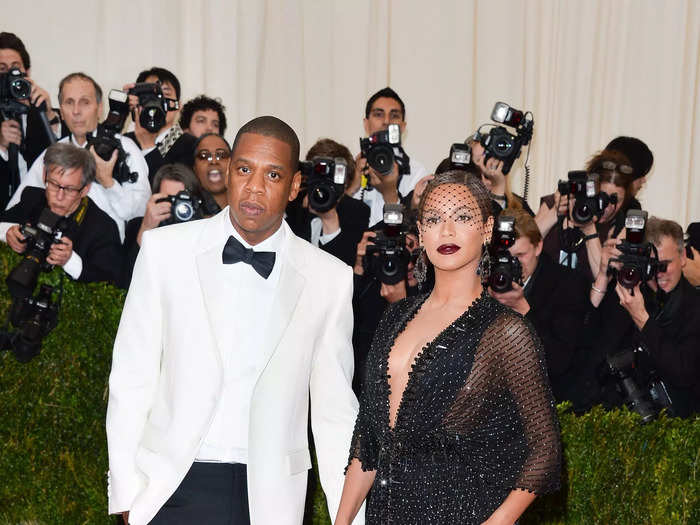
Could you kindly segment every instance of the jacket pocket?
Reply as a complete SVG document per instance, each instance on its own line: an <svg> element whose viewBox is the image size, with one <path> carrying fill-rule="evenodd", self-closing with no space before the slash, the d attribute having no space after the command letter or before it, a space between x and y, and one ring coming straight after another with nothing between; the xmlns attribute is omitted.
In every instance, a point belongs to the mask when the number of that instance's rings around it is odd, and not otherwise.
<svg viewBox="0 0 700 525"><path fill-rule="evenodd" d="M286 457L287 468L290 475L294 475L309 469L311 468L311 460L309 450L305 448L290 452Z"/></svg>

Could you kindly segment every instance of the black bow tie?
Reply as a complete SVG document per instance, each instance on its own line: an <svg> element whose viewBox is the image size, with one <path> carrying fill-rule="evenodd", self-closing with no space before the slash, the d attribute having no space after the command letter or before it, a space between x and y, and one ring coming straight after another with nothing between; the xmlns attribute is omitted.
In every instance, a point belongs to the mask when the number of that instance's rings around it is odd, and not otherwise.
<svg viewBox="0 0 700 525"><path fill-rule="evenodd" d="M244 262L251 265L256 272L264 278L267 279L272 271L275 261L275 252L257 252L252 249L245 248L241 242L237 240L234 236L230 236L227 241L222 254L222 260L224 264L232 264L240 262Z"/></svg>

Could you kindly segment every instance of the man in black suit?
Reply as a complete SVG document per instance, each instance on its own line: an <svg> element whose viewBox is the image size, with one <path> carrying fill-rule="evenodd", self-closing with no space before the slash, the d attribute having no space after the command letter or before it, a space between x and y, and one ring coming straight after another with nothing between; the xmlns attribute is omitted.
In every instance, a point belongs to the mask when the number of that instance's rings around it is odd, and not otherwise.
<svg viewBox="0 0 700 525"><path fill-rule="evenodd" d="M36 223L45 208L57 215L66 219L61 226L62 235L59 242L52 245L46 260L50 264L63 267L64 271L76 280L85 282L98 281L115 282L121 268L121 254L119 233L115 222L87 197L91 184L95 179L96 165L92 154L85 149L66 143L57 143L48 148L44 157L44 174L46 189L28 186L24 189L19 204L4 212L0 226L0 236L16 253L23 253L26 248L26 240L20 229L20 225Z"/></svg>
<svg viewBox="0 0 700 525"><path fill-rule="evenodd" d="M533 217L524 209L509 209L502 212L500 217L513 217L515 221L516 242L509 249L511 255L521 261L523 286L514 281L511 290L500 293L488 289L493 297L525 316L533 325L543 344L550 382L556 401L572 400L577 407L579 392L575 379L578 373L578 367L587 347L584 337L588 312L591 308L588 299L588 285L582 275L557 264L546 254L542 252L542 237Z"/></svg>
<svg viewBox="0 0 700 525"><path fill-rule="evenodd" d="M307 192L302 190L297 198L287 206L286 219L294 233L341 260L350 266L354 266L357 250L357 245L369 224L370 209L367 204L343 194L335 206L327 211L319 212L310 205ZM348 148L330 139L321 139L307 152L306 160L312 160L319 157L334 158L343 158L347 165L346 171L348 175L354 172L354 160ZM346 178L346 188L350 181ZM302 187L306 186L305 180Z"/></svg>
<svg viewBox="0 0 700 525"><path fill-rule="evenodd" d="M134 124L134 131L126 134L129 138L135 141L141 149L149 168L149 181L152 185L154 175L163 164L174 163L181 163L193 168L193 157L196 138L188 133L184 132L178 123L179 105L181 90L179 81L173 73L166 69L158 67L154 67L141 72L136 79L136 83L159 83L164 96L168 101L169 108L166 114L165 125L160 129L152 132L142 126L139 119L141 108L138 104L138 97L131 94L129 98ZM125 90L132 88L135 84L126 84Z"/></svg>
<svg viewBox="0 0 700 525"><path fill-rule="evenodd" d="M52 132L58 132L60 119L57 112L53 110L48 92L35 83L31 78L30 57L21 39L11 32L0 32L0 74L6 73L15 68L20 70L31 85L31 91L29 98L16 101L27 108L20 113L1 107L2 113L0 127L0 208L4 209L19 184L20 179L43 150L50 145L50 138L41 120L41 110L37 107L45 104L47 119L53 127ZM16 158L10 158L11 144L18 147Z"/></svg>

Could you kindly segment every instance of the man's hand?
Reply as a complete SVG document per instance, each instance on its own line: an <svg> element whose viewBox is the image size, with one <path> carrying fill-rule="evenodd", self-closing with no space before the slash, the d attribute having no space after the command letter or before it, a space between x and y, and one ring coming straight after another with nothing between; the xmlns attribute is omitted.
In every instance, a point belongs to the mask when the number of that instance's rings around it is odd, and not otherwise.
<svg viewBox="0 0 700 525"><path fill-rule="evenodd" d="M367 172L367 159L361 156L361 153L356 156L355 161L355 167L354 171L352 175L352 179L345 191L346 195L353 196L360 188L363 174Z"/></svg>
<svg viewBox="0 0 700 525"><path fill-rule="evenodd" d="M27 80L31 83L32 87L30 95L30 100L32 105L39 107L43 101L46 106L46 115L48 120L53 120L57 116L52 108L50 96L48 92L33 81L31 78L27 77Z"/></svg>
<svg viewBox="0 0 700 525"><path fill-rule="evenodd" d="M434 179L434 175L430 174L423 177L418 181L413 191L411 203L411 209L418 209L419 204L426 187L430 180Z"/></svg>
<svg viewBox="0 0 700 525"><path fill-rule="evenodd" d="M645 308L644 299L639 286L641 285L637 284L632 291L629 290L618 283L616 286L616 291L618 295L620 304L629 314L631 318L639 330L641 331L649 318L649 315Z"/></svg>
<svg viewBox="0 0 700 525"><path fill-rule="evenodd" d="M391 285L391 284L382 283L380 290L380 295L391 304L403 299L407 297L406 284L405 280L401 280L399 283Z"/></svg>
<svg viewBox="0 0 700 525"><path fill-rule="evenodd" d="M20 125L17 121L10 119L2 121L0 125L0 147L7 151L10 143L20 146L22 138L22 133Z"/></svg>
<svg viewBox="0 0 700 525"><path fill-rule="evenodd" d="M356 260L354 268L354 273L358 275L364 275L363 259L366 253L367 245L372 242L372 240L377 234L373 231L366 231L363 235L357 247L357 251Z"/></svg>
<svg viewBox="0 0 700 525"><path fill-rule="evenodd" d="M17 253L21 254L26 250L25 237L21 232L19 225L12 225L8 230L6 234L6 241L9 246Z"/></svg>
<svg viewBox="0 0 700 525"><path fill-rule="evenodd" d="M59 242L52 245L46 260L49 263L56 266L64 266L73 253L73 245L71 239L67 237L63 237Z"/></svg>
<svg viewBox="0 0 700 525"><path fill-rule="evenodd" d="M164 193L154 193L149 199L146 206L146 211L141 226L137 235L137 242L140 246L143 232L153 229L158 227L162 221L167 219L170 217L172 204L168 201L164 202L155 202L158 200L168 196Z"/></svg>
<svg viewBox="0 0 700 525"><path fill-rule="evenodd" d="M687 257L686 262L682 270L685 277L691 285L696 286L700 286L700 252L691 246L690 248L693 255L693 259Z"/></svg>
<svg viewBox="0 0 700 525"><path fill-rule="evenodd" d="M111 155L110 160L106 161L96 153L94 146L90 146L90 150L96 162L96 178L99 184L106 188L109 188L114 185L113 172L118 156L116 148Z"/></svg>
<svg viewBox="0 0 700 525"><path fill-rule="evenodd" d="M616 269L620 270L621 264L618 262L609 263L611 258L619 258L622 254L617 247L620 243L625 234L624 228L618 235L617 237L612 237L605 241L602 246L600 263L599 268L599 275L607 275L608 266L610 265Z"/></svg>
<svg viewBox="0 0 700 525"><path fill-rule="evenodd" d="M128 525L129 515L129 511L125 511L121 513L121 515L123 520L123 524L126 525Z"/></svg>
<svg viewBox="0 0 700 525"><path fill-rule="evenodd" d="M518 312L522 315L526 315L530 309L530 306L524 296L524 288L516 282L513 282L511 290L501 293L493 291L489 286L488 290L491 296L506 306L507 306Z"/></svg>
<svg viewBox="0 0 700 525"><path fill-rule="evenodd" d="M398 164L394 161L391 172L386 175L381 175L372 168L369 168L369 176L371 185L377 189L382 194L385 203L390 203L394 204L399 202L398 183L399 173Z"/></svg>

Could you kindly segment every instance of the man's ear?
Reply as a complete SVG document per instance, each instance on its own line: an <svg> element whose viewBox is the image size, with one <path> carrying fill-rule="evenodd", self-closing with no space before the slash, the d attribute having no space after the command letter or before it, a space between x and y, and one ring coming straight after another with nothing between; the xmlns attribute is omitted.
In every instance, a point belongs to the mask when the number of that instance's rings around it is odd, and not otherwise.
<svg viewBox="0 0 700 525"><path fill-rule="evenodd" d="M232 167L232 157L229 157L227 164L226 170L226 174L224 178L225 187L228 189L229 187L229 180L231 176L230 172Z"/></svg>
<svg viewBox="0 0 700 525"><path fill-rule="evenodd" d="M363 125L365 133L365 136L369 136L369 123L367 118L363 118Z"/></svg>
<svg viewBox="0 0 700 525"><path fill-rule="evenodd" d="M543 240L540 240L536 246L536 255L538 258L541 254L543 247Z"/></svg>
<svg viewBox="0 0 700 525"><path fill-rule="evenodd" d="M293 201L297 196L299 192L301 186L302 178L300 170L294 173L293 178L291 185L290 192L288 200Z"/></svg>
<svg viewBox="0 0 700 525"><path fill-rule="evenodd" d="M85 197L88 193L91 187L92 182L88 182L81 191L80 194L80 198L81 198Z"/></svg>
<svg viewBox="0 0 700 525"><path fill-rule="evenodd" d="M402 141L404 140L404 136L406 127L406 122L407 121L403 120L399 123L401 137Z"/></svg>

